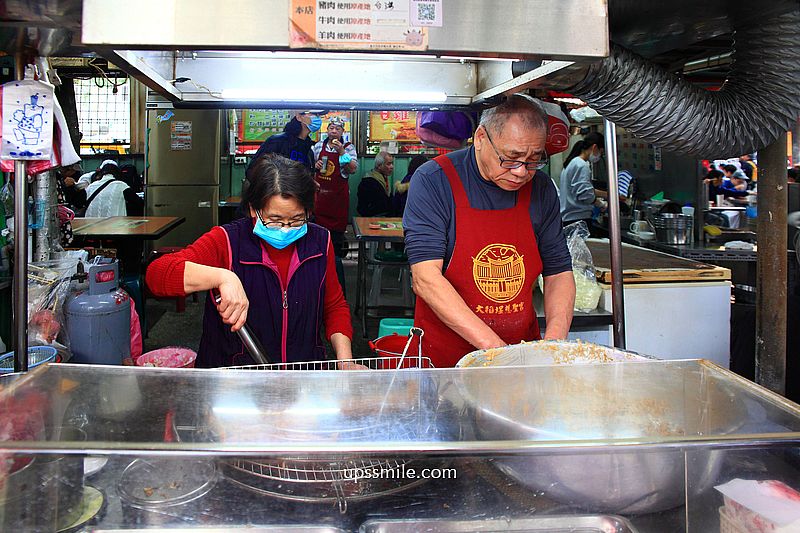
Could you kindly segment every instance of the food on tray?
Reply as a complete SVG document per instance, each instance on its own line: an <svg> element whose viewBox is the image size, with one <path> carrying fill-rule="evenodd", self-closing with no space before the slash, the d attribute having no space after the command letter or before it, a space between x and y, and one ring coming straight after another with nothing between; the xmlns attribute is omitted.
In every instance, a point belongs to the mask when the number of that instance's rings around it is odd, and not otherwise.
<svg viewBox="0 0 800 533"><path fill-rule="evenodd" d="M159 487L145 487L143 488L143 492L147 498L151 497L153 494L158 488Z"/></svg>
<svg viewBox="0 0 800 533"><path fill-rule="evenodd" d="M716 487L724 496L725 504L720 513L729 521L737 525L743 531L758 533L786 533L800 531L800 493L791 487L780 481L774 480L757 481L753 480L734 479L727 483Z"/></svg>

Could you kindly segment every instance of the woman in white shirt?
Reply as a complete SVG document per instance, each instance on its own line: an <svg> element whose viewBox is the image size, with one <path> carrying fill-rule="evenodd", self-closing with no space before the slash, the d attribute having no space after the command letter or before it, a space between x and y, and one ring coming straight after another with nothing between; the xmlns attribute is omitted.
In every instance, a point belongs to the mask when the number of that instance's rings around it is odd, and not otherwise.
<svg viewBox="0 0 800 533"><path fill-rule="evenodd" d="M607 192L595 189L592 184L591 179L590 163L595 163L599 161L603 153L604 139L600 133L592 132L576 143L565 160L565 166L560 176L560 198L562 222L567 225L580 220L585 221L590 229L594 202L598 198L607 198Z"/></svg>

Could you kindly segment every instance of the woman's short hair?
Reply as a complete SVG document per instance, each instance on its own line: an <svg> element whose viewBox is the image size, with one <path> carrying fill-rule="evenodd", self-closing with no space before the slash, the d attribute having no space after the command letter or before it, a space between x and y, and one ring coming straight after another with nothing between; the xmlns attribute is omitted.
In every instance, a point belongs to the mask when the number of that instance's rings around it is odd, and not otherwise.
<svg viewBox="0 0 800 533"><path fill-rule="evenodd" d="M316 190L316 185L310 170L303 164L273 153L269 153L260 157L248 168L242 189L242 206L250 206L259 211L265 206L270 198L279 195L285 198L295 198L308 214L313 212Z"/></svg>

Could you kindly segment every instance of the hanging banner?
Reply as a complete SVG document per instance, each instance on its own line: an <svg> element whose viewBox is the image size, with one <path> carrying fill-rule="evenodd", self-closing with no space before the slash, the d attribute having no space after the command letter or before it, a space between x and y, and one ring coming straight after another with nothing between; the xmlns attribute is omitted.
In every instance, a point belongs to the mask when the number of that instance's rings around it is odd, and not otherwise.
<svg viewBox="0 0 800 533"><path fill-rule="evenodd" d="M294 113L289 110L244 109L242 112L242 120L240 124L240 128L239 137L241 142L262 142L275 134L283 132L284 126L293 118Z"/></svg>
<svg viewBox="0 0 800 533"><path fill-rule="evenodd" d="M376 112L370 112L369 129L369 142L392 141L420 141L415 131L416 123L416 112L412 111L380 111Z"/></svg>
<svg viewBox="0 0 800 533"><path fill-rule="evenodd" d="M423 27L413 27L410 14L410 0L375 0L371 2L320 0L290 0L290 47L295 48L345 49L352 50L404 50L423 51L428 49L428 29Z"/></svg>
<svg viewBox="0 0 800 533"><path fill-rule="evenodd" d="M53 116L54 94L52 85L40 81L30 80L21 80L5 83L2 88L2 148L0 158L7 160L49 160L52 154L53 134Z"/></svg>

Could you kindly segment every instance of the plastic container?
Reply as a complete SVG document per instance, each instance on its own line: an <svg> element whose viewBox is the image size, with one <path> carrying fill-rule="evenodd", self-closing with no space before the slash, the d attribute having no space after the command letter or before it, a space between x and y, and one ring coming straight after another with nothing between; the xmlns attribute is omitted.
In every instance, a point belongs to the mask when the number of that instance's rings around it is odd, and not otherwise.
<svg viewBox="0 0 800 533"><path fill-rule="evenodd" d="M30 346L28 349L28 366L29 370L37 366L54 361L57 355L57 350L50 346ZM14 371L14 352L8 352L0 356L0 374L10 373Z"/></svg>
<svg viewBox="0 0 800 533"><path fill-rule="evenodd" d="M169 368L194 368L195 360L197 356L196 352L188 348L182 347L167 347L144 353L136 359L135 366L151 366Z"/></svg>
<svg viewBox="0 0 800 533"><path fill-rule="evenodd" d="M399 318L385 318L380 321L378 335L380 338L395 333L402 336L408 336L413 325L413 319Z"/></svg>
<svg viewBox="0 0 800 533"><path fill-rule="evenodd" d="M380 337L368 343L378 357L401 357L406 343L408 339L408 335L401 335L394 333L390 335ZM415 336L412 340L411 344L408 349L407 356L418 356L418 337Z"/></svg>

